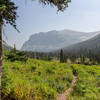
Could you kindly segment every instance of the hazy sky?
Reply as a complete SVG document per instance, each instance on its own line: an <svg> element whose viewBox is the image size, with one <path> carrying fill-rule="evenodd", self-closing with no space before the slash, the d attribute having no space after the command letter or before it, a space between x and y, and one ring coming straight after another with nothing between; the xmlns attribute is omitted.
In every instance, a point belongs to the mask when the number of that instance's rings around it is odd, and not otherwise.
<svg viewBox="0 0 100 100"><path fill-rule="evenodd" d="M59 12L57 15L57 8L53 8L47 5L48 6L42 6L44 5L40 4L34 0L34 2L30 0L12 0L15 1L19 8L18 9L18 14L19 18L17 20L18 29L22 32L21 33L17 33L15 29L8 25L5 27L4 28L4 33L5 33L7 37L6 41L9 42L7 43L13 46L15 44L18 49L20 49L20 48L25 41L29 39L30 35L34 34L34 33L50 31L51 30L56 30L69 29L81 31L87 32L94 31L100 31L100 0L72 0L72 1L69 5L69 7L63 12Z"/></svg>

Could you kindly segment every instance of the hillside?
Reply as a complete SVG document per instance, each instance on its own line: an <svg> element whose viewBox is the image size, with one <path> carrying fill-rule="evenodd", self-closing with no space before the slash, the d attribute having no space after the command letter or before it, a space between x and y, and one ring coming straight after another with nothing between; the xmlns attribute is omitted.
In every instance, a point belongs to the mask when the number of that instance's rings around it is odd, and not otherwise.
<svg viewBox="0 0 100 100"><path fill-rule="evenodd" d="M63 48L64 51L66 52L80 54L78 53L86 52L86 50L91 50L91 52L96 54L100 53L100 34L99 34L94 37L90 39L76 44Z"/></svg>
<svg viewBox="0 0 100 100"><path fill-rule="evenodd" d="M45 32L41 32L37 34L35 34L31 36L30 36L29 40L24 43L21 49L21 50L30 51L46 52L54 51L55 50L69 46L73 44L78 43L84 40L86 40L92 37L98 33L99 32L92 32L88 33L75 31L69 30L64 30L60 31L53 31Z"/></svg>

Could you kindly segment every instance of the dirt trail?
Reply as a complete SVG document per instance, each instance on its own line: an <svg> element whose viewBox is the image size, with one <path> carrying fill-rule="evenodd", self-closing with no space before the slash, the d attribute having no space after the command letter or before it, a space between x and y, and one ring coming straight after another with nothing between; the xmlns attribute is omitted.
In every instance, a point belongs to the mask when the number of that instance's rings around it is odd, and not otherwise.
<svg viewBox="0 0 100 100"><path fill-rule="evenodd" d="M66 96L67 96L68 93L72 92L73 88L73 87L77 82L77 76L74 76L73 74L73 80L71 86L62 94L58 94L57 100L67 100Z"/></svg>

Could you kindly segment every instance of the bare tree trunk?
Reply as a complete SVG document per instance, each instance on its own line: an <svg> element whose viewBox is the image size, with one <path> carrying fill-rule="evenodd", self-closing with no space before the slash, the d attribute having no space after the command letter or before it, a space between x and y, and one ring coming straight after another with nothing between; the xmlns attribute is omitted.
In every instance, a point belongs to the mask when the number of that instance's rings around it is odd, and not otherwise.
<svg viewBox="0 0 100 100"><path fill-rule="evenodd" d="M0 87L1 87L1 82L2 70L2 18L0 18ZM1 88L0 88L0 89L1 89Z"/></svg>

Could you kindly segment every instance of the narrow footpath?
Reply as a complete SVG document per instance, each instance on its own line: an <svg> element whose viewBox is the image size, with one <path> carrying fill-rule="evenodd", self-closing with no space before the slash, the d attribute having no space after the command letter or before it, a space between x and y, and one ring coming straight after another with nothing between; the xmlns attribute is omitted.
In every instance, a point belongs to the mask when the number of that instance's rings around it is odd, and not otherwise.
<svg viewBox="0 0 100 100"><path fill-rule="evenodd" d="M73 74L73 80L71 85L64 93L60 94L58 94L57 100L67 100L67 97L68 93L72 92L73 91L73 87L76 85L77 81L77 76L74 76Z"/></svg>

